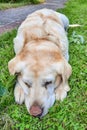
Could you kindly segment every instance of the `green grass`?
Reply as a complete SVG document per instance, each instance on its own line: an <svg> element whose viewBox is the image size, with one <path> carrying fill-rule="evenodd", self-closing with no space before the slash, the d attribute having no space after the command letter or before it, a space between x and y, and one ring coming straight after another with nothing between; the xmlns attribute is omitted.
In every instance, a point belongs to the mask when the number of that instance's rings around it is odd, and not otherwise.
<svg viewBox="0 0 87 130"><path fill-rule="evenodd" d="M32 4L30 2L26 3L22 2L23 3L0 3L0 10L3 10L11 8L15 8L27 5Z"/></svg>
<svg viewBox="0 0 87 130"><path fill-rule="evenodd" d="M70 87L71 85L71 90L68 94L67 98L62 102L56 101L54 107L50 108L49 112L46 116L41 119L35 118L29 115L26 109L25 105L17 105L14 100L13 91L16 80L14 76L10 76L8 70L7 65L9 60L13 57L14 57L13 45L12 41L16 34L16 30L14 30L1 36L0 37L0 85L7 89L7 90L4 95L5 96L0 97L0 129L3 130L54 130L86 130L87 128L87 19L86 15L87 9L87 1L85 0L69 0L69 2L67 3L65 8L63 9L57 10L67 15L70 19L70 23L78 23L82 25L82 27L74 28L70 28L68 32L69 32L68 35L70 44L69 48L70 54L70 63L72 66L73 73L69 81ZM81 39L78 39L78 35L81 35L84 39L84 43L81 43ZM75 30L76 35L74 38L72 35Z"/></svg>
<svg viewBox="0 0 87 130"><path fill-rule="evenodd" d="M19 2L14 2L16 3L10 2L5 2L7 3L1 2L0 3L0 10L3 10L11 8L15 8L28 5L33 4L38 4L44 2L46 0L23 0L21 1L19 0Z"/></svg>

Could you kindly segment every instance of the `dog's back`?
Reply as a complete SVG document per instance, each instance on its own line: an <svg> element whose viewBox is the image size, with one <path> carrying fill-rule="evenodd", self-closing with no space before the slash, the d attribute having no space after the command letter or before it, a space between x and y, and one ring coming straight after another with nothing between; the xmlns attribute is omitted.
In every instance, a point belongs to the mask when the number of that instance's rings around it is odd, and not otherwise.
<svg viewBox="0 0 87 130"><path fill-rule="evenodd" d="M23 49L24 45L28 43L30 41L40 39L46 39L53 42L54 43L59 47L60 47L63 53L63 54L68 61L68 55L67 57L68 49L68 41L66 35L66 31L65 31L69 24L68 18L64 15L60 13L58 13L52 10L47 9L43 9L38 11L37 11L28 16L25 20L21 25L18 30L17 36L14 40L14 49L16 54L17 54Z"/></svg>

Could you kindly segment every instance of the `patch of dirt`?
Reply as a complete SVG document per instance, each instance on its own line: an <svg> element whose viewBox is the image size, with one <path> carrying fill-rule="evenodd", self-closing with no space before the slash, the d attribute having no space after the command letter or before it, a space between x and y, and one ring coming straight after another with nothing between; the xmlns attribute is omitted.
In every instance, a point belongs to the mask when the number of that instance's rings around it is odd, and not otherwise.
<svg viewBox="0 0 87 130"><path fill-rule="evenodd" d="M65 3L67 0L46 0L46 2L41 4L35 5L31 5L17 8L13 8L5 10L1 10L0 13L0 34L4 33L5 32L9 31L19 26L22 22L27 16L29 14L30 14L35 11L39 9L46 8L52 9L55 10L59 8L63 8Z"/></svg>

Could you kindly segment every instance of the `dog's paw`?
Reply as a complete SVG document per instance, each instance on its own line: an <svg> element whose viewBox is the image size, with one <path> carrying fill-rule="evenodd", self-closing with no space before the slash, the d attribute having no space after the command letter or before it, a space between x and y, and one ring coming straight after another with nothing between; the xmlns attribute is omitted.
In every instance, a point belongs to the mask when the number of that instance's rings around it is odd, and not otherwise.
<svg viewBox="0 0 87 130"><path fill-rule="evenodd" d="M14 94L16 103L21 104L24 102L24 94L23 90L19 85L18 83L17 83L14 90Z"/></svg>
<svg viewBox="0 0 87 130"><path fill-rule="evenodd" d="M64 99L64 97L65 99L67 95L67 91L61 88L59 89L57 89L56 92L56 100L58 100L63 101Z"/></svg>

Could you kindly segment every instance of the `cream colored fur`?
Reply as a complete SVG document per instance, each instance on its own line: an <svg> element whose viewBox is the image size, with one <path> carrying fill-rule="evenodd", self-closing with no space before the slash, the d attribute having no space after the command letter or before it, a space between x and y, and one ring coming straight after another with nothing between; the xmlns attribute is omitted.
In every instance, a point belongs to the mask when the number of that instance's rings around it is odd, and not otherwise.
<svg viewBox="0 0 87 130"><path fill-rule="evenodd" d="M68 42L67 35L66 31L69 25L69 21L67 17L64 14L58 13L52 10L48 9L43 9L35 12L28 16L18 29L17 35L14 39L14 50L16 55L8 64L8 66L10 74L15 75L13 74L18 74L17 81L14 92L15 100L17 103L22 104L24 101L26 106L29 113L32 114L30 110L31 107L37 102L37 103L43 110L41 117L47 114L48 110L54 103L55 99L63 101L63 100L67 95L67 93L70 89L68 84L68 80L71 74L72 69L68 62L69 58L68 49Z"/></svg>

